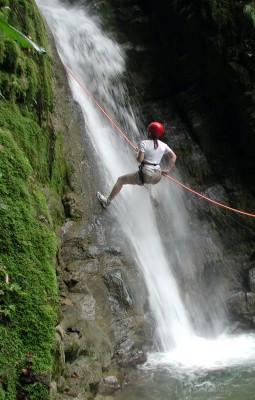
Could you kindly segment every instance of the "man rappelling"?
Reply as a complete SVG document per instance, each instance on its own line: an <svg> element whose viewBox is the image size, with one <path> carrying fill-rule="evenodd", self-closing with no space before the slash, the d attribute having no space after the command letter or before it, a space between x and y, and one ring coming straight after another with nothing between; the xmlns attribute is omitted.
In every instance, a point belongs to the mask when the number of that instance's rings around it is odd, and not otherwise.
<svg viewBox="0 0 255 400"><path fill-rule="evenodd" d="M98 199L104 208L110 205L112 200L116 197L121 190L123 186L127 184L132 185L157 184L161 179L163 175L168 175L172 169L176 161L176 155L169 146L160 140L158 139L164 134L164 126L159 122L151 122L147 129L148 139L140 142L137 149L137 155L136 160L140 163L139 170L133 173L127 174L119 177L116 182L109 196L107 197L98 192L97 193ZM164 155L166 155L168 162L167 169L161 170L160 163Z"/></svg>

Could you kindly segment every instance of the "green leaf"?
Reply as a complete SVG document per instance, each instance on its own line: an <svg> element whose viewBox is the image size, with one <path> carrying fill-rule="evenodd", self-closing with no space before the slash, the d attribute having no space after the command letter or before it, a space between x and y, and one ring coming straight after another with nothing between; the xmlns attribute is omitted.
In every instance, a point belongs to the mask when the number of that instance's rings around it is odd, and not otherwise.
<svg viewBox="0 0 255 400"><path fill-rule="evenodd" d="M249 4L245 6L243 10L244 14L250 18L251 18L252 21L255 28L255 5L251 4Z"/></svg>
<svg viewBox="0 0 255 400"><path fill-rule="evenodd" d="M0 29L5 33L8 38L15 40L23 47L28 48L33 48L38 52L42 54L47 52L43 49L45 48L40 47L22 33L7 23L0 15Z"/></svg>
<svg viewBox="0 0 255 400"><path fill-rule="evenodd" d="M8 209L8 205L4 204L5 203L0 202L0 210L7 210Z"/></svg>

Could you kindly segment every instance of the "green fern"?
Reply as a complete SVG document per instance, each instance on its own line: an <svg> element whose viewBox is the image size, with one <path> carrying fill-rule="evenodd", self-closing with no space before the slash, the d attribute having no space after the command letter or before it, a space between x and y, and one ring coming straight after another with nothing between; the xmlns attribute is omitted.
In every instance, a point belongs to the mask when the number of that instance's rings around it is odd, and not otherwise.
<svg viewBox="0 0 255 400"><path fill-rule="evenodd" d="M245 15L249 17L252 21L255 28L255 3L251 4L249 4L245 6L243 11Z"/></svg>

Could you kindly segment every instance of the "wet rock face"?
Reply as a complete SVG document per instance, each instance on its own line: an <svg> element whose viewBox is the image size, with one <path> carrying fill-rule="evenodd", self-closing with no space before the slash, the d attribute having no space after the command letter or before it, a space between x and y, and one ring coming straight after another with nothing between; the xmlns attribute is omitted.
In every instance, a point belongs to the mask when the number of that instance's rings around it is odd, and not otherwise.
<svg viewBox="0 0 255 400"><path fill-rule="evenodd" d="M250 266L246 266L246 275L244 276L245 282L245 287L240 287L238 291L235 291L231 294L229 302L230 307L237 320L239 321L239 325L237 328L247 327L251 329L254 328L255 322L255 276L254 259Z"/></svg>
<svg viewBox="0 0 255 400"><path fill-rule="evenodd" d="M239 293L234 293L231 297L230 302L230 306L232 306L233 311L239 320L239 326L237 327L243 328L245 327L250 329L254 327L255 317L255 293L253 292L237 292Z"/></svg>
<svg viewBox="0 0 255 400"><path fill-rule="evenodd" d="M71 171L70 190L63 199L66 221L59 232L59 255L58 276L60 292L60 317L56 332L58 360L56 389L61 400L77 394L84 399L88 398L90 392L111 393L125 384L126 378L120 378L118 370L144 362L146 350L152 341L152 325L147 310L146 291L142 278L132 260L127 260L120 250L123 246L122 237L117 221L110 220L94 199L100 179L98 175L89 142L76 128L83 125L81 118L74 119L74 105L65 103L72 95L68 92L60 97L59 113L65 107L65 119L62 112L55 119L63 125L57 128L66 132L65 150ZM234 105L229 103L232 93L221 98L223 92L227 92L218 58L212 63L209 56L204 57L201 45L200 26L196 22L199 1L189 6L181 1L163 2L129 1L103 1L90 3L97 12L107 11L107 20L119 27L118 38L127 51L129 75L132 79L131 92L136 90L146 102L142 108L147 120L156 118L164 121L166 128L165 139L177 154L178 158L177 166L183 176L183 180L205 195L226 203L231 199L234 203L243 196L242 182L238 179L238 184L232 179L240 160L232 155L238 143L233 139L227 150L228 157L224 158L229 125L231 129L231 137L237 138L236 119L241 116L233 113ZM187 194L186 205L189 214L197 217L196 223L190 218L191 231L194 235L191 244L199 255L200 247L206 246L212 237L221 242L222 246L219 250L211 246L203 265L199 265L199 284L204 293L189 292L191 297L186 298L187 306L201 304L210 291L213 281L219 288L219 308L222 292L235 291L229 302L234 320L242 321L247 326L254 326L254 314L253 273L242 266L249 263L253 253L254 241L251 225L239 217L230 219L218 209L198 199L191 194ZM194 283L194 276L185 270L178 272L183 290ZM250 279L249 296L245 294L243 280L248 280L248 274ZM66 78L63 73L60 86L64 88ZM84 170L84 157L91 168ZM209 309L204 321L213 317ZM57 66L58 80L61 69ZM72 111L71 117L67 110L69 106ZM103 377L105 369L110 373ZM187 33L194 28L192 36ZM242 272L245 278L239 279Z"/></svg>
<svg viewBox="0 0 255 400"><path fill-rule="evenodd" d="M255 293L255 268L252 268L249 272L249 287L252 292Z"/></svg>
<svg viewBox="0 0 255 400"><path fill-rule="evenodd" d="M70 168L69 189L62 200L62 207L58 204L61 214L65 213L65 223L57 229L59 244L57 272L60 299L59 320L56 329L56 361L54 378L56 382L51 383L52 398L64 400L78 395L80 399L88 400L98 392L100 382L104 383L101 390L112 393L110 387L115 391L124 385L124 378L120 378L120 368L134 366L145 361L146 351L152 340L152 330L144 316L147 295L143 280L133 260L126 258L121 249L125 248L118 221L112 220L97 202L95 194L101 184L89 139L84 136L85 129L82 117L74 102L67 86L66 77L52 42L55 73L55 112L52 122L55 129L64 132L64 149L67 162ZM104 374L116 377L103 380ZM107 374L108 368L113 368L111 374Z"/></svg>
<svg viewBox="0 0 255 400"><path fill-rule="evenodd" d="M119 270L114 270L112 271L107 271L104 275L104 282L106 286L111 294L113 298L115 298L118 302L120 306L131 306L132 304L132 300L129 294L129 291L127 287L123 278L123 273Z"/></svg>
<svg viewBox="0 0 255 400"><path fill-rule="evenodd" d="M85 399L91 391L111 393L122 388L124 383L109 379L103 380L103 372L115 365L115 378L120 368L134 366L145 361L147 348L151 342L151 331L145 318L146 292L143 281L135 264L125 258L121 250L123 248L122 235L115 234L119 229L119 224L110 217L92 197L97 190L84 192L83 196L77 195L67 196L72 199L72 207L81 209L81 219L71 218L69 213L66 221L59 231L58 278L60 293L60 319L56 330L57 348L59 360L57 390L60 396L68 396L75 393ZM77 169L73 178L77 180Z"/></svg>
<svg viewBox="0 0 255 400"><path fill-rule="evenodd" d="M119 368L134 366L145 361L146 341L148 346L151 339L144 319L146 298L146 293L142 279L134 265L127 261L116 244L109 246L109 232L105 227L114 226L113 221L108 221L106 215L88 223L84 220L69 220L62 228L60 235L60 241L58 275L60 294L61 316L56 332L61 369L60 375L65 375L65 380L62 376L57 386L62 393L78 393L83 396L91 391L91 385L97 386L101 382L101 390L107 392L116 391L124 385L114 380L108 379L102 381L103 370L107 370L115 363ZM98 204L98 214L102 211Z"/></svg>

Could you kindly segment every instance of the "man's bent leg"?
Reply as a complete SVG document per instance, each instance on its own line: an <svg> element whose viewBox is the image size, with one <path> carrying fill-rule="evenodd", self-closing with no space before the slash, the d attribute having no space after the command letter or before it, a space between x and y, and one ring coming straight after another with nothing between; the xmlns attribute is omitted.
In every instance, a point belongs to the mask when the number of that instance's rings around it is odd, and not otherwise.
<svg viewBox="0 0 255 400"><path fill-rule="evenodd" d="M135 174L127 174L122 176L118 178L109 196L108 195L108 200L111 201L116 197L121 190L123 186L123 185L130 184L134 185L139 184L137 185L141 184L137 176L137 173L133 173Z"/></svg>

